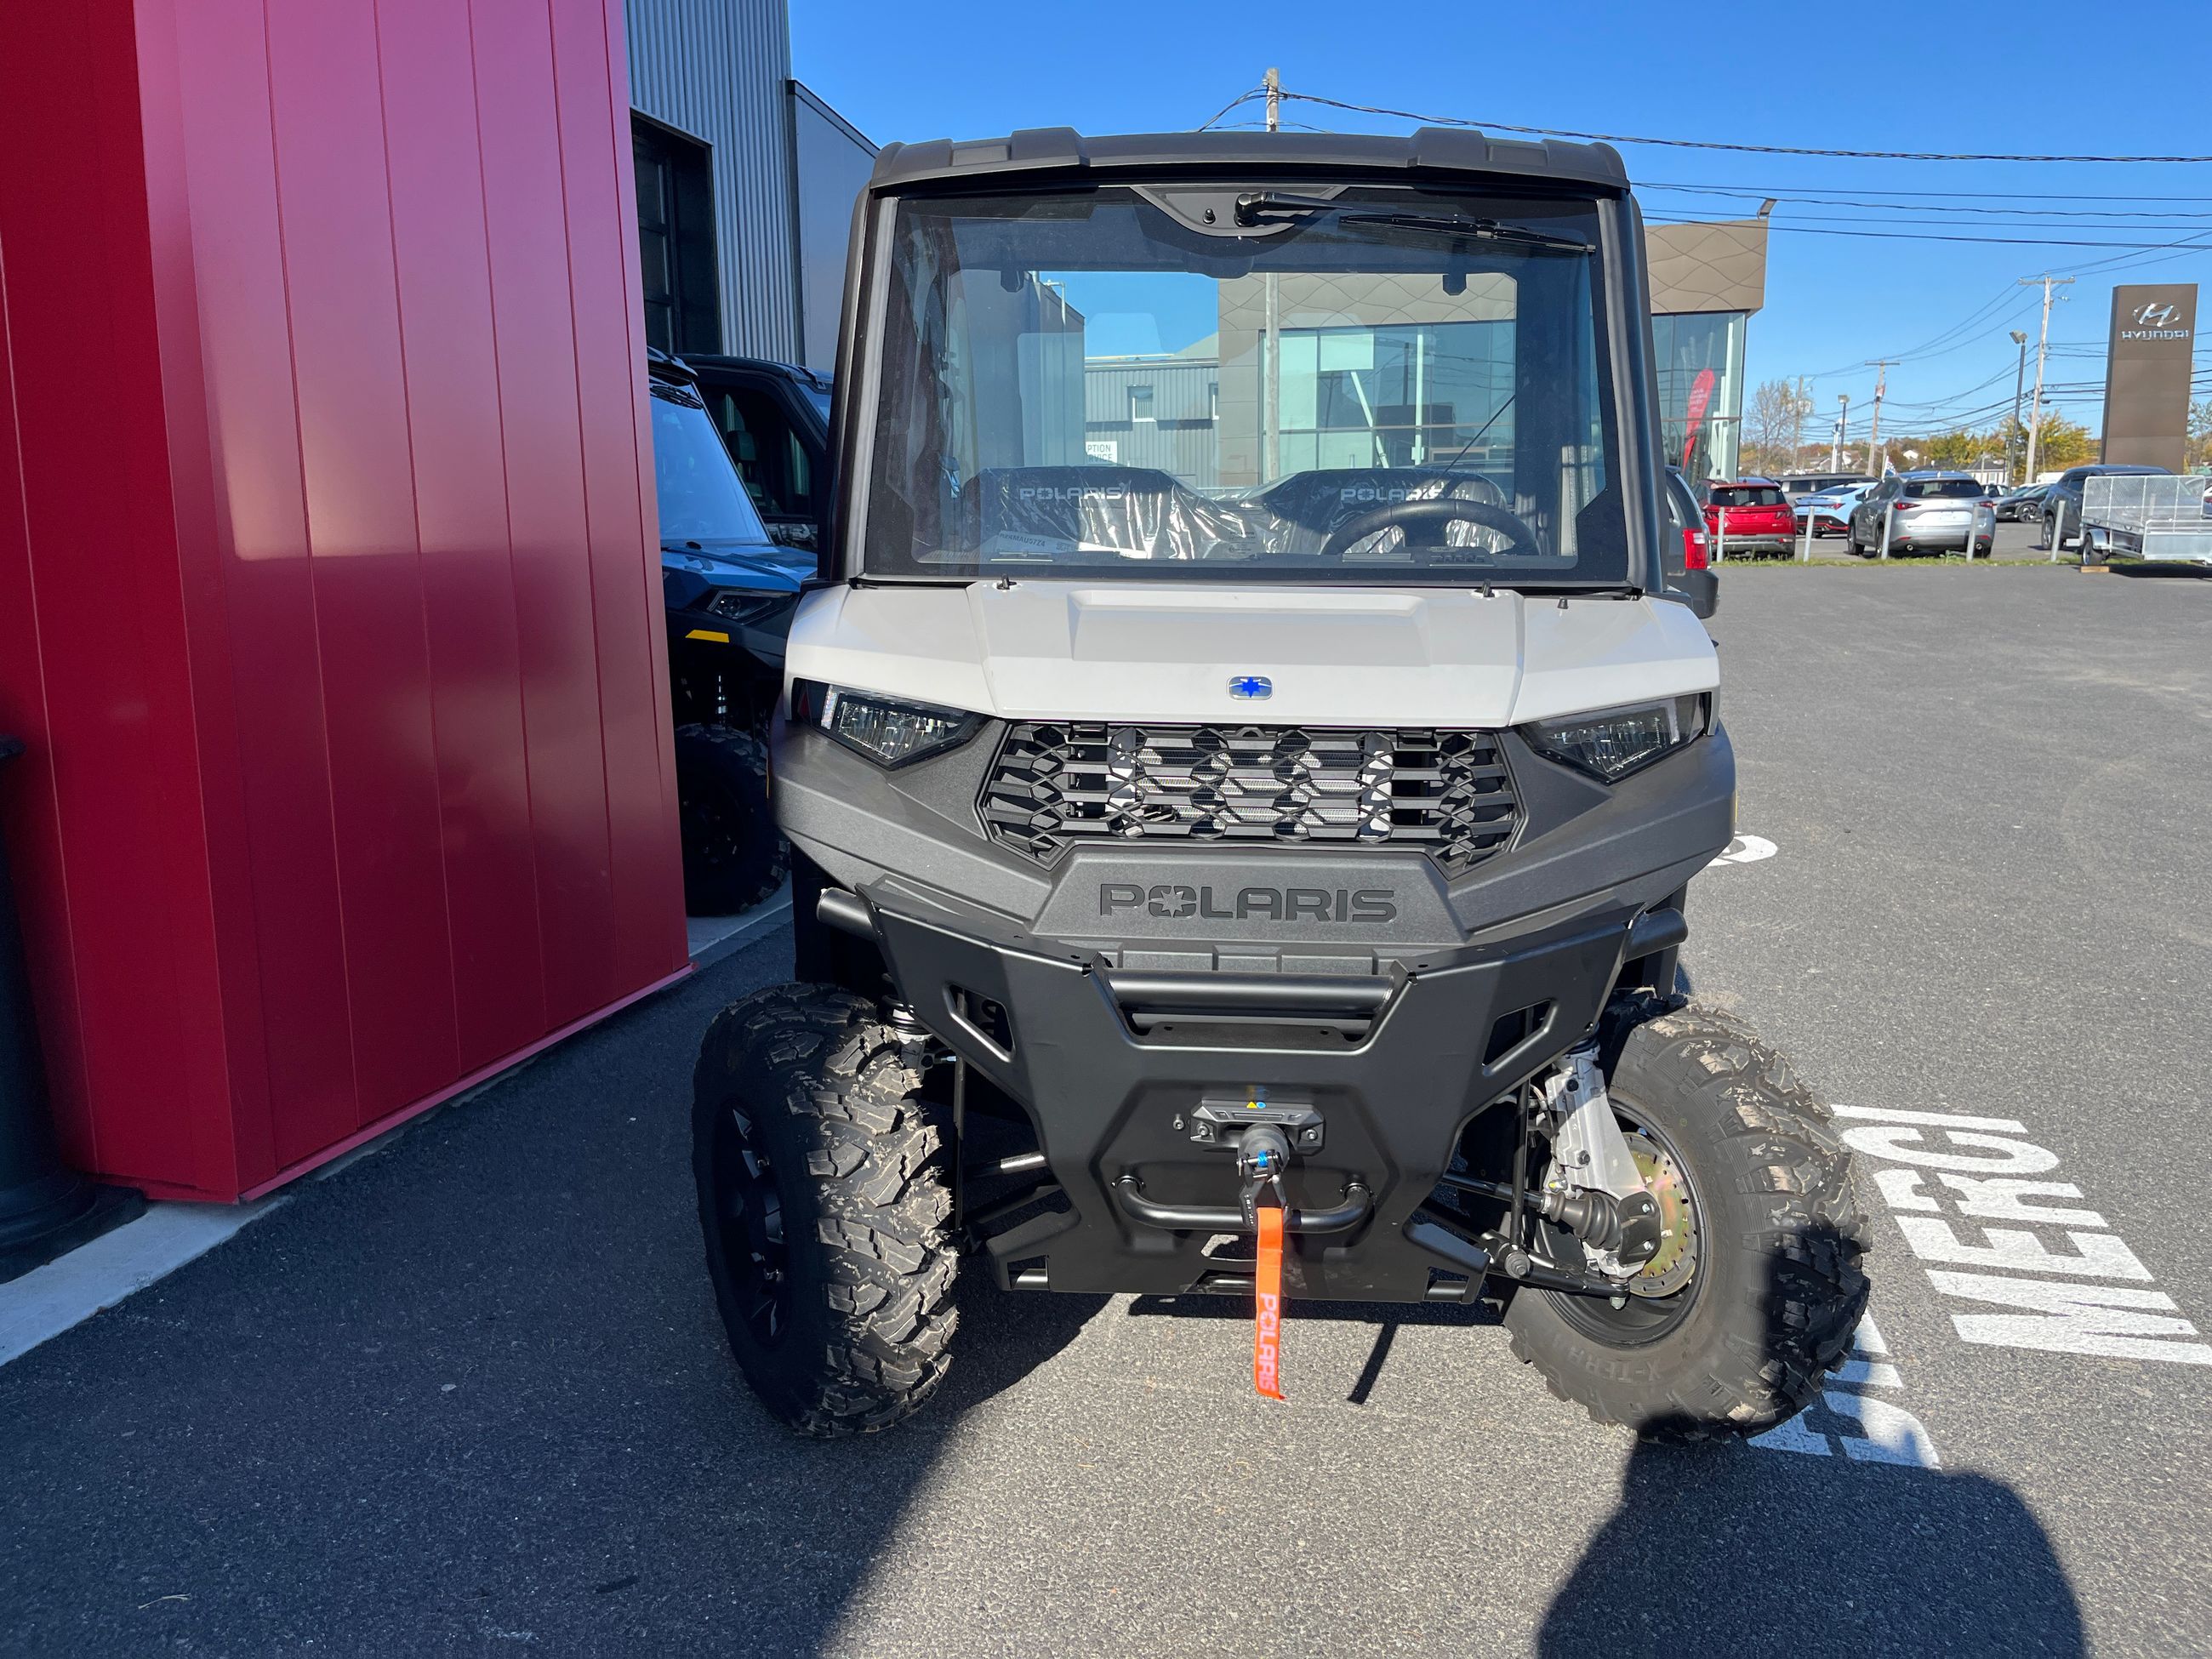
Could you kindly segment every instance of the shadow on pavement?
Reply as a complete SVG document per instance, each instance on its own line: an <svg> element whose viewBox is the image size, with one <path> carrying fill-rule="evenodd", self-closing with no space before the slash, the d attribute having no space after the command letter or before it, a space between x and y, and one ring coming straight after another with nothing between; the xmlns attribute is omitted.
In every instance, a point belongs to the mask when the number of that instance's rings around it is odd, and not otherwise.
<svg viewBox="0 0 2212 1659"><path fill-rule="evenodd" d="M2021 1498L2004 1484L1978 1474L1941 1473L1920 1425L1894 1394L1905 1375L1889 1361L1868 1359L1862 1325L1849 1364L1824 1380L1821 1395L1760 1446L1638 1439L1624 1472L1619 1501L1552 1601L1537 1637L1544 1656L1686 1651L1743 1655L1893 1652L2075 1656L2085 1651L2080 1609L2047 1535ZM1837 1261L1842 1239L1824 1223L1815 1224L1756 1297L1734 1300L1692 1304L1691 1322L1717 1317L1730 1366L1801 1354L1808 1268Z"/></svg>
<svg viewBox="0 0 2212 1659"><path fill-rule="evenodd" d="M1887 1652L2072 1656L2086 1652L2080 1610L2045 1533L2020 1498L2002 1483L1978 1474L1880 1467L1723 1447L1677 1447L1640 1443L1631 1455L1618 1504L1552 1602L1540 1630L1539 1651L1551 1656L1659 1653L1751 1655Z"/></svg>
<svg viewBox="0 0 2212 1659"><path fill-rule="evenodd" d="M0 1652L53 1656L179 1648L216 1653L811 1652L824 1647L878 1560L904 1547L890 1534L963 1419L1071 1342L1103 1298L1002 1297L977 1274L962 1288L963 1357L926 1414L892 1434L831 1444L800 1440L764 1414L738 1377L711 1302L689 1170L690 1066L713 1008L787 970L787 940L773 940L565 1044L465 1108L437 1114L191 1266L0 1370L7 1472L0 1480Z"/></svg>

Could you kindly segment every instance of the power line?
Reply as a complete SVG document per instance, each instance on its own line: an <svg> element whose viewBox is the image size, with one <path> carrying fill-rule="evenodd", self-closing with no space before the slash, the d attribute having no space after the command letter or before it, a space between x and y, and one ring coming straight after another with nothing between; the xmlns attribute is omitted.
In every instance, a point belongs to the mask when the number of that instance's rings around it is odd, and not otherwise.
<svg viewBox="0 0 2212 1659"><path fill-rule="evenodd" d="M2136 195L2116 192L2008 191L1971 190L1917 190L1885 185L1876 187L1890 197L1991 200L2185 202L2212 204L2212 195ZM1742 194L1763 199L1767 197L1807 198L1852 192L1860 187L1850 185L1826 186L1800 184L1762 189L1742 185L1706 185L1639 179L1636 188Z"/></svg>
<svg viewBox="0 0 2212 1659"><path fill-rule="evenodd" d="M1815 194L1796 187L1765 190L1729 186L1682 186L1638 181L1636 189L1750 200L1773 200L1778 203L1801 202L1813 207L1844 207L1923 212L1930 210L1930 198L1973 196L1974 192L1897 192L1900 196L1917 196L1919 200L1869 199ZM2074 210L2053 208L2014 208L1969 205L1961 201L1948 208L1949 212L2036 218L2212 219L2212 210L2198 212L2172 209L2144 210ZM2212 198L2191 197L2171 199L2195 202L2212 201ZM2079 198L2068 199L2129 199L2121 198Z"/></svg>
<svg viewBox="0 0 2212 1659"><path fill-rule="evenodd" d="M1265 97L1267 89L1261 86L1255 86L1233 98L1212 117L1194 131L1204 131L1211 129L1231 111L1255 98Z"/></svg>
<svg viewBox="0 0 2212 1659"><path fill-rule="evenodd" d="M1831 228L1769 220L1771 230L1794 234L1957 243L2114 249L2123 252L2160 252L2183 246L2179 242L2136 242L2053 238L1990 236ZM1652 217L1648 222L1664 224L1698 223L1698 220ZM2192 238L2212 234L2212 227L2192 234Z"/></svg>
<svg viewBox="0 0 2212 1659"><path fill-rule="evenodd" d="M2212 155L2039 155L1886 151L1767 145L1591 132L1423 113L1385 106L1367 105L1285 89L1280 96L1350 112L1427 124L1594 142L1778 155L1919 161L2063 163L2162 163L2191 164L2212 162Z"/></svg>

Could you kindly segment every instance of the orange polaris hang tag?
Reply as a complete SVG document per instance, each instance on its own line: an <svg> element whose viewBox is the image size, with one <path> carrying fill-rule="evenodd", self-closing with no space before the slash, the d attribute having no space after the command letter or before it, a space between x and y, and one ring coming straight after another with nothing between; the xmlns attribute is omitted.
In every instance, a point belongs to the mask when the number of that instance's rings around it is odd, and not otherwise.
<svg viewBox="0 0 2212 1659"><path fill-rule="evenodd" d="M1279 1401L1283 1398L1279 1388L1279 1352L1283 1210L1272 1206L1257 1209L1258 1243L1255 1283L1255 1319L1254 1348L1254 1385L1257 1394Z"/></svg>

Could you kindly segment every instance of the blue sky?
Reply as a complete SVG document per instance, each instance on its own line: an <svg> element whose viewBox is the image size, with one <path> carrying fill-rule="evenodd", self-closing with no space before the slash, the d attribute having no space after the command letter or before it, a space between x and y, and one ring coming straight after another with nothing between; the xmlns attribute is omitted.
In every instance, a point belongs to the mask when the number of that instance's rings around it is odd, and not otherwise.
<svg viewBox="0 0 2212 1659"><path fill-rule="evenodd" d="M1190 128L1279 65L1285 88L1367 104L1539 126L1810 148L2014 153L2212 154L2207 70L2212 6L2156 0L2098 9L2046 3L1825 8L1831 22L1799 6L1423 5L1395 9L1296 0L1228 5L1137 0L944 0L928 8L868 0L791 0L794 72L876 141L988 136L1028 125L1069 125L1096 132ZM1830 203L1785 200L1775 214L1766 308L1750 325L1749 380L1808 375L1824 422L1847 392L1859 435L1875 377L1863 358L1907 356L1890 372L1886 429L1923 427L2010 401L2015 355L2008 329L2034 331L2040 294L2014 283L2045 270L2081 275L2052 314L2053 383L2100 386L2111 289L2115 281L2212 281L2212 165L1907 163L1622 146L1649 217L1722 217L1752 212L1759 196L1823 191ZM1914 234L2166 244L2201 234L2206 252L2163 254L2103 247L1900 240ZM1345 130L1402 131L1408 124L1291 102L1285 118ZM2095 428L2094 392L2061 404Z"/></svg>

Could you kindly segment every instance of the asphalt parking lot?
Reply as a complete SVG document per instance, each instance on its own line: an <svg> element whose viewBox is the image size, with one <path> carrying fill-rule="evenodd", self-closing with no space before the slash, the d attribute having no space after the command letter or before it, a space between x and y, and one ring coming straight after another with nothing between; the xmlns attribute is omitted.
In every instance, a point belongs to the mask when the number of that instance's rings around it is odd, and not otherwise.
<svg viewBox="0 0 2212 1659"><path fill-rule="evenodd" d="M963 1291L963 1358L926 1415L889 1436L826 1446L793 1440L752 1405L720 1347L690 1212L685 1118L691 1045L714 1006L787 970L782 934L566 1045L483 1096L435 1115L161 1283L0 1370L0 1649L10 1653L1028 1652L2202 1652L2212 1627L2212 1262L2203 1216L2203 984L2212 978L2212 584L2018 569L1858 568L1724 576L1723 708L1742 762L1741 823L1775 850L1700 878L1685 966L1695 991L1755 1023L1849 1113L1875 1235L1873 1325L1823 1404L1775 1443L1681 1450L1643 1447L1553 1400L1488 1318L1450 1311L1291 1308L1282 1407L1251 1395L1243 1308Z"/></svg>

